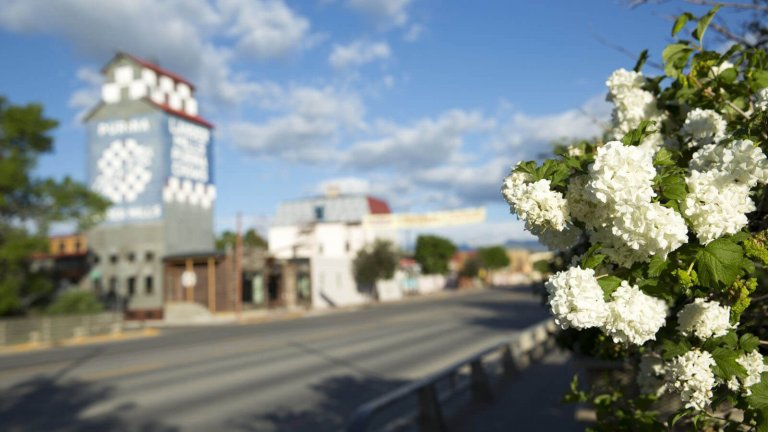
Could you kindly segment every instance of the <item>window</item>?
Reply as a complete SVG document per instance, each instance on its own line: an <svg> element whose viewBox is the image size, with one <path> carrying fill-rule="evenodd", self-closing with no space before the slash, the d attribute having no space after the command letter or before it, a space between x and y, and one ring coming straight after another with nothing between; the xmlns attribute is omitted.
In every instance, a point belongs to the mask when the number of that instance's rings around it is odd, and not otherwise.
<svg viewBox="0 0 768 432"><path fill-rule="evenodd" d="M315 206L314 211L315 216L315 220L319 221L323 221L324 219L324 207L322 206Z"/></svg>
<svg viewBox="0 0 768 432"><path fill-rule="evenodd" d="M130 262L134 262L135 260L135 253L133 252L129 252L127 255L127 260Z"/></svg>
<svg viewBox="0 0 768 432"><path fill-rule="evenodd" d="M118 282L117 278L113 276L114 277L110 277L109 282L109 288L110 292L117 293L118 287Z"/></svg>
<svg viewBox="0 0 768 432"><path fill-rule="evenodd" d="M76 240L75 243L75 252L77 252L77 253L81 252L81 246L82 246L79 240Z"/></svg>
<svg viewBox="0 0 768 432"><path fill-rule="evenodd" d="M63 241L58 244L59 254L64 254L65 252L65 245Z"/></svg>
<svg viewBox="0 0 768 432"><path fill-rule="evenodd" d="M149 295L153 294L154 289L153 286L153 280L152 276L146 276L144 285L145 287L145 294Z"/></svg>
<svg viewBox="0 0 768 432"><path fill-rule="evenodd" d="M136 278L134 277L128 277L127 280L127 292L128 296L132 296L135 294L136 288Z"/></svg>
<svg viewBox="0 0 768 432"><path fill-rule="evenodd" d="M150 262L154 260L154 252L150 251L146 251L145 254L145 261Z"/></svg>
<svg viewBox="0 0 768 432"><path fill-rule="evenodd" d="M118 262L118 258L117 254L112 254L110 257L110 263L115 264Z"/></svg>

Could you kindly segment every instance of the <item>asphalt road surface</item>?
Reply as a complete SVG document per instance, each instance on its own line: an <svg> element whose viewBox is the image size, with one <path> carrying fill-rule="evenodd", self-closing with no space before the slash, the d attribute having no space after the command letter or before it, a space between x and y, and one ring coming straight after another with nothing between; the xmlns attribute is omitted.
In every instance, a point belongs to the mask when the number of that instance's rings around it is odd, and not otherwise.
<svg viewBox="0 0 768 432"><path fill-rule="evenodd" d="M454 362L547 317L547 312L525 288L492 290L411 301L300 319L260 324L166 329L158 337L114 343L56 349L0 357L0 431L306 431L321 432L341 429L359 404Z"/></svg>

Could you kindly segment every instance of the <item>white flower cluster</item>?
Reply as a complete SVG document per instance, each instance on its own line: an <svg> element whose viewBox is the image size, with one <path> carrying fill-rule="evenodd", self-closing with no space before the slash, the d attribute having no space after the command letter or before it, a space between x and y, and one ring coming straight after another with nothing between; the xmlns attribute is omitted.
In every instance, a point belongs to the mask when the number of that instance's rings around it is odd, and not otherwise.
<svg viewBox="0 0 768 432"><path fill-rule="evenodd" d="M578 267L573 267L565 271L560 272L550 277L546 285L549 296L549 303L557 323L564 329L571 327L578 329L582 329L601 326L605 321L607 314L607 310L602 289L599 285L592 269L582 269Z"/></svg>
<svg viewBox="0 0 768 432"><path fill-rule="evenodd" d="M697 298L694 302L684 306L677 315L678 319L678 330L683 334L687 336L693 335L701 340L705 340L710 338L723 336L734 327L730 323L730 306L722 306L718 303L713 301L707 301L702 298Z"/></svg>
<svg viewBox="0 0 768 432"><path fill-rule="evenodd" d="M527 230L538 236L541 242L557 249L565 249L575 244L581 234L580 230L571 225L568 207L568 203L562 193L552 190L548 179L543 179L533 182L529 174L514 171L505 179L502 189L502 194L510 206L510 210L515 213L525 224Z"/></svg>
<svg viewBox="0 0 768 432"><path fill-rule="evenodd" d="M747 377L740 379L742 392L747 396L751 395L751 391L750 387L760 382L761 380L761 375L765 370L764 360L762 355L756 350L744 354L737 358L737 363L744 367L747 373Z"/></svg>
<svg viewBox="0 0 768 432"><path fill-rule="evenodd" d="M620 69L612 74L606 82L609 92L606 99L614 104L612 115L613 128L612 133L615 139L619 139L631 130L639 126L641 121L648 120L662 121L664 117L661 111L657 107L655 95L641 88L645 81L642 73Z"/></svg>
<svg viewBox="0 0 768 432"><path fill-rule="evenodd" d="M757 110L764 111L768 110L768 88L765 88L758 91L756 97L756 103L755 105Z"/></svg>
<svg viewBox="0 0 768 432"><path fill-rule="evenodd" d="M710 404L713 394L712 390L716 382L712 367L716 364L710 353L705 351L693 350L676 357L666 365L666 379L669 390L678 393L687 408L703 410Z"/></svg>
<svg viewBox="0 0 768 432"><path fill-rule="evenodd" d="M637 286L630 286L626 281L622 281L621 286L613 293L611 302L604 301L603 291L599 285L592 269L582 269L576 266L553 275L546 284L551 309L557 323L563 328L585 329L598 326L617 343L628 343L640 345L650 340L655 339L655 335L664 324L669 309L663 300L644 294Z"/></svg>
<svg viewBox="0 0 768 432"><path fill-rule="evenodd" d="M727 125L726 120L716 112L712 110L696 108L689 112L683 125L682 130L683 134L691 138L688 144L688 148L697 147L709 144L716 144L724 139Z"/></svg>
<svg viewBox="0 0 768 432"><path fill-rule="evenodd" d="M689 193L681 204L681 210L690 220L692 227L700 242L706 244L726 234L734 234L743 228L748 222L746 214L756 209L750 195L750 189L756 185L768 183L768 159L759 147L749 140L737 140L726 146L706 145L694 154L689 166L691 170L686 180Z"/></svg>
<svg viewBox="0 0 768 432"><path fill-rule="evenodd" d="M608 317L603 327L605 332L617 343L629 343L640 345L649 340L654 340L657 332L664 325L668 311L668 305L662 300L645 294L636 286L630 286L627 281L622 281L621 286L612 294L612 301L608 303Z"/></svg>
<svg viewBox="0 0 768 432"><path fill-rule="evenodd" d="M602 245L601 251L617 264L627 267L638 261L647 261L651 255L665 256L687 242L687 227L683 218L673 210L650 201L655 195L652 186L656 173L653 163L653 152L650 148L626 146L616 140L598 149L595 161L589 168L589 176L572 179L567 196L575 218L583 222L590 231L591 240Z"/></svg>

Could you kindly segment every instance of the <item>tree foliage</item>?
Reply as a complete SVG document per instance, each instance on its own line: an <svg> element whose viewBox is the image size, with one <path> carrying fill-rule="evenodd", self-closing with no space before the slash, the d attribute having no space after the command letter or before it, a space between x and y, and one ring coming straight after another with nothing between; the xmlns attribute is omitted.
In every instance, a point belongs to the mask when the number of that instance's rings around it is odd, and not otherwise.
<svg viewBox="0 0 768 432"><path fill-rule="evenodd" d="M505 248L502 246L491 246L489 247L482 247L477 249L477 254L482 266L487 269L492 270L500 269L506 267L510 264L510 260Z"/></svg>
<svg viewBox="0 0 768 432"><path fill-rule="evenodd" d="M247 248L267 248L267 242L256 230L251 228L244 233L242 238L243 246ZM219 250L223 250L229 247L234 248L236 244L237 234L234 232L227 230L220 234L216 240L216 248Z"/></svg>
<svg viewBox="0 0 768 432"><path fill-rule="evenodd" d="M399 256L392 242L385 240L377 239L374 243L360 250L357 254L353 262L353 274L356 282L363 285L370 285L379 280L391 279L394 275L399 261Z"/></svg>
<svg viewBox="0 0 768 432"><path fill-rule="evenodd" d="M103 306L92 292L85 291L69 290L58 296L49 306L45 311L50 314L93 314L103 312Z"/></svg>
<svg viewBox="0 0 768 432"><path fill-rule="evenodd" d="M69 177L58 179L36 177L33 173L39 157L53 150L52 130L57 126L57 122L44 116L42 106L36 103L20 106L9 103L6 98L0 96L0 315L4 315L22 312L31 305L45 300L52 293L52 284L48 275L31 271L30 258L34 252L46 252L48 230L52 222L75 221L80 229L86 229L99 221L110 203Z"/></svg>
<svg viewBox="0 0 768 432"><path fill-rule="evenodd" d="M448 273L450 260L457 250L456 246L449 240L442 237L431 235L420 235L417 239L415 249L415 259L421 267L423 273L428 274L444 274Z"/></svg>

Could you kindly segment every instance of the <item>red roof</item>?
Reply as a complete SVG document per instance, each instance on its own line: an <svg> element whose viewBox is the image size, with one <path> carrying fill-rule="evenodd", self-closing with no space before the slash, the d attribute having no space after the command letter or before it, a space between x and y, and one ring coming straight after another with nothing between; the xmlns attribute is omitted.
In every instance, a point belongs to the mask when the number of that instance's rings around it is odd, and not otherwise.
<svg viewBox="0 0 768 432"><path fill-rule="evenodd" d="M126 57L139 64L156 72L161 75L165 75L176 81L185 83L190 86L193 91L195 90L195 86L188 80L175 73L161 67L149 61L140 58L133 55L122 52L118 52L112 60L102 69L102 73L104 73L107 67L120 57Z"/></svg>
<svg viewBox="0 0 768 432"><path fill-rule="evenodd" d="M214 129L214 125L200 116L193 116L183 111L174 109L166 104L160 104L154 101L147 97L142 99L161 109L168 113L191 121L197 123L210 129Z"/></svg>
<svg viewBox="0 0 768 432"><path fill-rule="evenodd" d="M387 214L392 213L387 202L376 198L371 197L367 197L369 209L371 214Z"/></svg>

